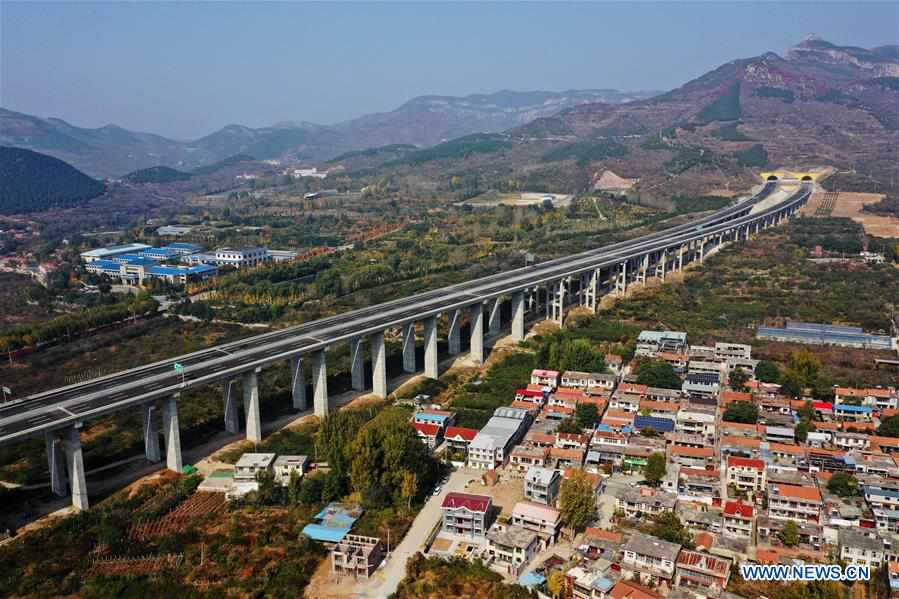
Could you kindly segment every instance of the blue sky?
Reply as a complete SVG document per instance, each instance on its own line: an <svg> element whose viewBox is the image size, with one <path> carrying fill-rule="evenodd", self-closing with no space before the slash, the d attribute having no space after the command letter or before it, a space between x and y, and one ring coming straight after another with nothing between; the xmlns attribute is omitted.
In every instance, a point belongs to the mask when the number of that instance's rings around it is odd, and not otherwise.
<svg viewBox="0 0 899 599"><path fill-rule="evenodd" d="M42 116L58 116L80 126L119 125L185 139L203 135L230 123L261 126L285 120L304 120L326 124L371 112L391 110L412 97L425 94L463 95L501 90L559 90L580 88L669 89L732 59L757 55L769 50L781 53L812 31L835 43L868 47L899 42L899 2L743 2L443 3L433 2L366 4L344 3L55 3L2 1L0 9L0 106Z"/></svg>

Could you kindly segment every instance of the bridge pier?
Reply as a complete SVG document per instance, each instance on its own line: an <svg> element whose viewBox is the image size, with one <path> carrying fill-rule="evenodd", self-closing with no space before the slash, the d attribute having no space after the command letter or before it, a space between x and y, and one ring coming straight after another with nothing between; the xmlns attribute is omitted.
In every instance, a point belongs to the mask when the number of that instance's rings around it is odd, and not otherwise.
<svg viewBox="0 0 899 599"><path fill-rule="evenodd" d="M61 442L56 433L45 433L45 439L50 477L51 491L58 496L64 497L67 492L67 487L66 460L64 451L61 446Z"/></svg>
<svg viewBox="0 0 899 599"><path fill-rule="evenodd" d="M525 337L525 323L524 312L525 304L524 291L517 291L512 294L512 316L511 331L513 340L518 341L523 341Z"/></svg>
<svg viewBox="0 0 899 599"><path fill-rule="evenodd" d="M326 357L325 354L325 349L317 350L313 355L313 379L314 411L315 415L324 418L329 413L328 398Z"/></svg>
<svg viewBox="0 0 899 599"><path fill-rule="evenodd" d="M490 306L489 319L489 335L494 336L499 335L501 331L501 298L498 297L488 304Z"/></svg>
<svg viewBox="0 0 899 599"><path fill-rule="evenodd" d="M415 321L403 325L403 368L406 373L416 373L415 336Z"/></svg>
<svg viewBox="0 0 899 599"><path fill-rule="evenodd" d="M619 272L618 276L616 280L615 289L616 293L620 296L625 296L627 292L627 259L619 264Z"/></svg>
<svg viewBox="0 0 899 599"><path fill-rule="evenodd" d="M436 316L429 316L424 321L424 376L435 379L439 377L438 366L438 354L437 323Z"/></svg>
<svg viewBox="0 0 899 599"><path fill-rule="evenodd" d="M66 463L71 492L72 504L76 510L89 510L89 503L86 482L86 475L83 460L83 454L80 436L80 424L67 428L63 435L63 444L65 453Z"/></svg>
<svg viewBox="0 0 899 599"><path fill-rule="evenodd" d="M667 265L668 259L667 248L665 248L662 253L659 266L657 264L656 273L657 277L664 281L666 277Z"/></svg>
<svg viewBox="0 0 899 599"><path fill-rule="evenodd" d="M162 400L162 412L163 430L166 446L166 464L168 469L178 473L182 472L182 458L180 442L180 433L177 406L178 393L168 398Z"/></svg>
<svg viewBox="0 0 899 599"><path fill-rule="evenodd" d="M448 343L448 354L453 355L461 354L461 323L460 323L462 312L458 309L450 311L447 315L448 325L447 339Z"/></svg>
<svg viewBox="0 0 899 599"><path fill-rule="evenodd" d="M385 348L384 331L372 334L370 338L372 358L373 384L373 394L382 398L387 398L386 350Z"/></svg>
<svg viewBox="0 0 899 599"><path fill-rule="evenodd" d="M484 359L483 310L483 304L479 302L471 306L470 311L470 316L471 320L470 327L470 355L473 360L478 363L483 363Z"/></svg>
<svg viewBox="0 0 899 599"><path fill-rule="evenodd" d="M159 431L156 425L153 415L156 406L152 403L147 403L142 406L143 431L145 446L145 458L152 463L158 463L161 459L161 451L159 441Z"/></svg>
<svg viewBox="0 0 899 599"><path fill-rule="evenodd" d="M362 392L365 388L364 363L364 354L361 337L357 337L350 340L351 358L351 383L352 389Z"/></svg>
<svg viewBox="0 0 899 599"><path fill-rule="evenodd" d="M233 392L233 387L235 383L235 379L227 379L223 384L223 392L224 412L225 428L228 433L237 434L240 430L240 426L237 401Z"/></svg>
<svg viewBox="0 0 899 599"><path fill-rule="evenodd" d="M553 319L562 327L564 320L564 304L567 293L567 281L563 279L558 282L558 288L555 290L553 299L554 303L554 310Z"/></svg>
<svg viewBox="0 0 899 599"><path fill-rule="evenodd" d="M261 369L257 369L250 372L244 373L242 385L243 389L243 400L246 423L246 440L259 443L262 439L262 432L259 399L258 374Z"/></svg>
<svg viewBox="0 0 899 599"><path fill-rule="evenodd" d="M308 409L305 380L303 358L300 356L291 358L290 363L292 404L294 409L302 412Z"/></svg>

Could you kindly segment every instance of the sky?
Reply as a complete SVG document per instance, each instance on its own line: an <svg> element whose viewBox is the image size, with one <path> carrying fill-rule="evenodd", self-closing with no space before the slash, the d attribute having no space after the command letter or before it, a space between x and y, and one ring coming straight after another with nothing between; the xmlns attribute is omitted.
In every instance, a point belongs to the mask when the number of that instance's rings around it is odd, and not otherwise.
<svg viewBox="0 0 899 599"><path fill-rule="evenodd" d="M773 51L780 54L812 32L838 44L868 47L899 42L899 3L894 1L694 2L469 3L314 3L14 2L0 0L0 106L24 113L62 118L78 126L95 127L110 124L191 140L233 123L256 127L288 120L330 124L368 113L392 110L411 98L425 94L462 95L502 90L557 90L610 87L623 90L670 89L731 60Z"/></svg>

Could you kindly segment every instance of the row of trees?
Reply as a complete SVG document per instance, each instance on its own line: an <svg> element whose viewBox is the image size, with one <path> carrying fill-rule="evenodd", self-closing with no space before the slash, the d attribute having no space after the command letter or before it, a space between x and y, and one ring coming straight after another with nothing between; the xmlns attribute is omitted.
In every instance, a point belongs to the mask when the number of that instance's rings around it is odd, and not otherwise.
<svg viewBox="0 0 899 599"><path fill-rule="evenodd" d="M538 348L535 360L541 367L559 371L564 371L568 370L601 373L605 371L605 358L603 353L599 351L586 339L569 339L563 331L555 334Z"/></svg>
<svg viewBox="0 0 899 599"><path fill-rule="evenodd" d="M159 304L149 295L142 295L121 303L109 306L100 306L83 310L77 313L64 315L45 322L13 328L0 337L0 351L5 352L71 337L96 328L118 322L141 315L156 313Z"/></svg>

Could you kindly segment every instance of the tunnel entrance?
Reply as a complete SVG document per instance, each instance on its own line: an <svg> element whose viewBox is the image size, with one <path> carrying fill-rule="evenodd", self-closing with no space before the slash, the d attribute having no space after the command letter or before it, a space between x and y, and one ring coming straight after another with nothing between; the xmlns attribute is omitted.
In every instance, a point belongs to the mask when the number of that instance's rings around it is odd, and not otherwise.
<svg viewBox="0 0 899 599"><path fill-rule="evenodd" d="M778 177L774 175L771 175L767 177L768 182L769 181L777 181L778 179Z"/></svg>
<svg viewBox="0 0 899 599"><path fill-rule="evenodd" d="M801 181L812 181L812 177L808 175L806 175L801 178Z"/></svg>

